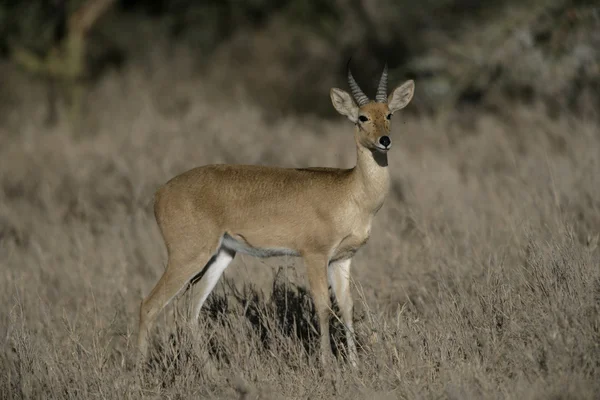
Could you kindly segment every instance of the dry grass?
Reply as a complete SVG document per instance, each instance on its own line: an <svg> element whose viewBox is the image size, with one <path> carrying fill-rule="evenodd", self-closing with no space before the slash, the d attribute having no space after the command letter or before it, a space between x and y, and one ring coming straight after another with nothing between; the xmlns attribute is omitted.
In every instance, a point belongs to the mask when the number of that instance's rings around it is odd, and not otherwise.
<svg viewBox="0 0 600 400"><path fill-rule="evenodd" d="M448 127L436 120L394 117L394 150L389 154L394 188L374 223L371 241L355 257L354 268L357 328L361 362L360 372L352 370L342 361L334 376L321 377L314 358L318 344L302 267L290 258L259 260L239 255L212 294L193 335L181 317L187 297L183 296L162 313L155 332L151 363L141 376L134 373L132 363L140 301L159 278L167 258L150 209L154 188L177 173L205 163L261 163L286 166L351 166L355 158L351 124L342 118L334 122L291 117L273 122L249 101L208 95L207 83L185 61L166 63L160 57L150 66L135 65L102 80L91 95L85 129L72 135L64 124L52 129L43 128L43 103L35 87L16 74L1 90L14 103L0 114L0 281L1 327L0 392L2 398L356 398L516 398L595 398L600 390L600 258L590 238L600 231L600 130L597 123L561 116L552 121L540 110L516 106L502 117L478 114L465 115L469 120ZM343 347L340 332L334 328L334 343Z"/></svg>

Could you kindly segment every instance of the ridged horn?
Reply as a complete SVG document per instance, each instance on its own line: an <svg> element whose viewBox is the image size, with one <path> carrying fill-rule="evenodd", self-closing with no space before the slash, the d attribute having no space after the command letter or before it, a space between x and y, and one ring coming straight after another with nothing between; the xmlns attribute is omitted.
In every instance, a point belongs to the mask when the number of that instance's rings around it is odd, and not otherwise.
<svg viewBox="0 0 600 400"><path fill-rule="evenodd" d="M387 63L386 63L380 79L380 80L376 94L376 101L380 103L387 103L387 88L388 74L388 70Z"/></svg>
<svg viewBox="0 0 600 400"><path fill-rule="evenodd" d="M362 91L353 77L350 70L350 59L347 64L348 76L348 82L354 98L358 105L359 106L366 104L370 101L368 97Z"/></svg>

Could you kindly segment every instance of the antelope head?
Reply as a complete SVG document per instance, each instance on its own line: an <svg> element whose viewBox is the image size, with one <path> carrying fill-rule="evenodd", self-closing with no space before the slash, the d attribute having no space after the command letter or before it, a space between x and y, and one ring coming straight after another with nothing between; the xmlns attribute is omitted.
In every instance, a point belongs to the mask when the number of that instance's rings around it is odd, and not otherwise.
<svg viewBox="0 0 600 400"><path fill-rule="evenodd" d="M395 88L388 96L387 92L388 70L386 63L381 76L374 101L370 100L359 87L348 66L348 82L353 96L341 89L333 87L330 91L330 96L334 107L340 114L344 115L357 126L357 144L370 150L385 153L390 150L392 142L389 136L391 117L395 112L407 106L414 94L414 80L408 80Z"/></svg>

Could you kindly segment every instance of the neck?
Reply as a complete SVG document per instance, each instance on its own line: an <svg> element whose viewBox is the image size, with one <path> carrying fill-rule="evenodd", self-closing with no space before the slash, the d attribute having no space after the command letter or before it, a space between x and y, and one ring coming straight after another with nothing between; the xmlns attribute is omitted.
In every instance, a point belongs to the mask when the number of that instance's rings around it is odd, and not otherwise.
<svg viewBox="0 0 600 400"><path fill-rule="evenodd" d="M375 150L371 150L366 148L360 144L357 137L357 161L356 166L353 171L355 181L358 187L357 199L369 209L373 214L377 212L382 205L389 189L390 183L387 154L381 153Z"/></svg>

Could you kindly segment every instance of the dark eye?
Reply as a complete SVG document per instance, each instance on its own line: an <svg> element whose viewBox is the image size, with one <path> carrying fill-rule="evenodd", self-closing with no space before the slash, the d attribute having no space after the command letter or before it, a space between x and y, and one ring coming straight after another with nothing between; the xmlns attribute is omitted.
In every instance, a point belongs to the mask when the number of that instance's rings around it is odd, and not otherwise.
<svg viewBox="0 0 600 400"><path fill-rule="evenodd" d="M389 121L391 118L392 114L391 113L387 115L386 117Z"/></svg>
<svg viewBox="0 0 600 400"><path fill-rule="evenodd" d="M360 117L359 115L359 119L361 122L365 122L369 120L368 119L366 116L362 115Z"/></svg>

